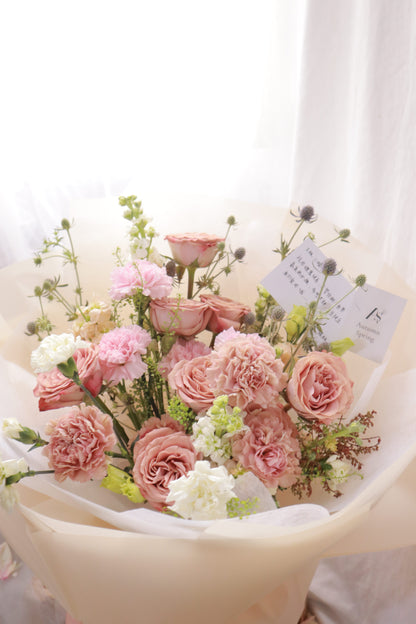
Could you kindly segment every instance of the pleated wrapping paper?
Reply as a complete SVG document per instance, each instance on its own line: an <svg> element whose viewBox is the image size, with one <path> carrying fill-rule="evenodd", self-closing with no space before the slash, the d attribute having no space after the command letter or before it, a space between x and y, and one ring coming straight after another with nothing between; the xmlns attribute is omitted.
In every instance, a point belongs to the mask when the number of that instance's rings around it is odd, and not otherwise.
<svg viewBox="0 0 416 624"><path fill-rule="evenodd" d="M375 433L382 435L381 450L365 458L364 479L352 478L345 488L345 496L335 500L319 493L306 502L284 497L285 508L246 519L197 523L174 518L146 509L137 509L126 500L94 484L65 483L58 485L51 476L26 479L21 486L21 506L10 514L1 511L1 530L10 543L72 615L86 624L114 622L216 622L240 623L295 622L302 609L302 601L318 558L351 532L357 537L348 549L365 550L365 536L360 544L360 528L371 521L370 510L416 456L416 370L411 368L415 360L415 296L395 274L379 264L376 256L356 243L329 249L352 276L364 271L370 282L409 299L385 360L380 366L349 353L346 360L356 391L355 409L377 409ZM232 247L245 246L248 261L226 280L223 293L238 300L254 303L256 285L279 261L271 250L277 246L286 212L259 206L201 198L151 196L142 202L146 215L153 216L156 230L162 234L190 230L221 234L227 215L234 214L241 226L232 234ZM23 335L25 325L36 314L33 301L27 298L36 283L54 273L49 265L41 277L37 276L32 261L5 268L0 274L2 359L0 365L2 416L13 417L40 431L54 412L39 413L33 396L34 376L28 371L29 353L37 344ZM80 261L81 280L90 296L105 296L112 264L111 250L123 242L124 224L116 201L80 202L74 209L77 227L73 232ZM22 455L26 448L9 440L1 440L0 454L4 458ZM313 229L326 241L334 230L320 220ZM38 450L28 456L32 468L44 467L46 461Z"/></svg>

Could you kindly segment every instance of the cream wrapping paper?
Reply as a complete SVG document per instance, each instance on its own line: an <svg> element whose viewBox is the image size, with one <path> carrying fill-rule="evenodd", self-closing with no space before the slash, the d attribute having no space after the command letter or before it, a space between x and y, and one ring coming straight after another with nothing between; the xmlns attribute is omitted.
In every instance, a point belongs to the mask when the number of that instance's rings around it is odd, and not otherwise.
<svg viewBox="0 0 416 624"><path fill-rule="evenodd" d="M66 484L59 486L50 478L36 478L24 481L21 508L11 514L0 513L0 527L6 538L70 613L85 624L115 622L220 622L239 623L296 622L316 561L326 551L334 554L385 548L415 542L414 524L400 534L399 543L385 533L374 539L374 505L403 472L412 477L411 463L416 454L416 407L414 393L416 370L409 370L414 363L415 329L413 321L416 309L414 295L392 272L379 265L376 257L356 243L331 247L330 253L339 259L338 250L346 256L340 262L352 276L365 271L370 282L409 299L388 356L380 367L351 354L347 364L356 383L357 406L378 409L377 432L383 436L381 451L367 458L363 481L352 479L343 498L334 501L317 494L308 505L299 505L246 521L218 521L214 523L190 523L145 510L138 513L128 502L94 485ZM247 250L247 262L228 278L223 291L227 296L253 303L256 296L255 285L278 263L278 257L270 251L277 246L285 213L258 206L200 198L151 196L142 202L146 215L154 217L154 227L161 233L196 230L220 234L227 216L232 212L241 226L232 236L232 247L244 246ZM3 343L0 367L4 412L38 429L53 413L38 414L31 390L34 378L26 370L34 341L22 335L26 324L38 313L28 295L37 283L54 273L50 264L37 275L31 261L5 268L0 274L1 304L0 335ZM73 233L81 260L81 280L90 296L106 293L112 262L111 251L122 242L126 226L116 201L81 202L73 208L77 226ZM403 518L410 509L416 519L415 497L403 482L391 490L395 509L387 504L387 510ZM3 457L21 455L25 447L3 440L0 451ZM334 235L331 227L319 220L313 229L326 241ZM40 455L31 454L30 463L42 462Z"/></svg>

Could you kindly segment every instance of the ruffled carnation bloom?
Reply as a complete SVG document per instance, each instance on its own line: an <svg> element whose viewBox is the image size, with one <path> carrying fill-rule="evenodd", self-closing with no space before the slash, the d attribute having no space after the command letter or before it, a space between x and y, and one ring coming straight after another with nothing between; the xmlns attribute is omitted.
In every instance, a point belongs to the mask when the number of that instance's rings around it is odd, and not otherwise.
<svg viewBox="0 0 416 624"><path fill-rule="evenodd" d="M315 419L324 424L329 424L346 413L353 401L353 382L349 379L346 366L341 358L331 353L314 351L310 353L296 362L287 390L289 402L300 415L308 419Z"/></svg>
<svg viewBox="0 0 416 624"><path fill-rule="evenodd" d="M243 317L250 312L250 307L235 301L229 298L218 295L209 294L207 295L201 295L200 300L207 304L213 312L208 324L207 328L215 334L219 333L231 327L237 330L240 328Z"/></svg>
<svg viewBox="0 0 416 624"><path fill-rule="evenodd" d="M192 360L183 360L177 363L169 374L168 378L168 382L171 388L175 390L181 400L189 407L196 412L209 409L215 398L215 396L207 379L207 370L211 364L211 355L196 358Z"/></svg>
<svg viewBox="0 0 416 624"><path fill-rule="evenodd" d="M85 482L93 478L100 479L106 475L107 458L104 451L110 451L116 443L116 438L114 434L111 418L93 406L84 405L80 407L74 407L58 419L50 421L46 428L46 433L50 436L48 445L43 448L43 452L48 459L50 468L54 470L56 480L61 482L67 478L80 482Z"/></svg>
<svg viewBox="0 0 416 624"><path fill-rule="evenodd" d="M132 380L136 379L142 376L147 369L147 365L140 356L146 354L147 347L151 341L150 334L142 328L133 324L132 326L117 328L104 335L99 344L99 360L104 379L117 384L123 379Z"/></svg>
<svg viewBox="0 0 416 624"><path fill-rule="evenodd" d="M143 495L155 509L162 511L167 505L166 499L169 492L168 486L171 481L177 479L186 474L194 467L196 459L196 452L189 436L184 431L175 431L169 426L157 427L145 433L136 443L134 447L134 456L133 479Z"/></svg>
<svg viewBox="0 0 416 624"><path fill-rule="evenodd" d="M153 263L147 260L140 260L114 269L111 274L112 285L110 289L110 296L115 300L119 301L125 298L133 295L140 291L146 296L156 299L166 297L170 294L172 287L173 279L168 276L164 267L160 267Z"/></svg>
<svg viewBox="0 0 416 624"><path fill-rule="evenodd" d="M212 312L206 304L190 299L165 298L151 301L150 306L150 317L153 325L159 333L172 333L181 336L190 337L195 335L204 330L206 327Z"/></svg>
<svg viewBox="0 0 416 624"><path fill-rule="evenodd" d="M74 382L60 372L57 367L48 372L38 374L37 379L37 383L33 391L35 396L39 398L39 410L42 411L75 405L81 403L84 399L84 391ZM94 397L98 394L101 388L103 377L98 360L98 346L87 343L87 346L79 349L74 353L73 357L76 363L78 374L82 383L91 393Z"/></svg>
<svg viewBox="0 0 416 624"><path fill-rule="evenodd" d="M190 360L203 355L207 355L211 352L210 348L200 341L194 340L186 340L179 338L171 348L167 355L163 357L158 366L158 369L164 379L167 379L168 375L176 364L180 361L185 360Z"/></svg>
<svg viewBox="0 0 416 624"><path fill-rule="evenodd" d="M219 333L216 337L214 343L214 348L217 352L221 346L226 342L235 338L242 335L244 335L237 331L232 327L229 328Z"/></svg>
<svg viewBox="0 0 416 624"><path fill-rule="evenodd" d="M204 233L185 233L168 235L165 238L169 243L174 260L182 266L188 266L195 263L199 267L206 267L212 262L218 250L217 244L226 240L222 237L218 237Z"/></svg>
<svg viewBox="0 0 416 624"><path fill-rule="evenodd" d="M189 519L200 521L223 519L227 517L227 504L232 498L236 498L233 488L235 483L234 477L222 466L212 468L208 461L196 461L194 470L189 471L187 475L169 483L170 491L166 501L172 504L171 509L183 517Z"/></svg>
<svg viewBox="0 0 416 624"><path fill-rule="evenodd" d="M79 337L75 338L73 334L68 334L64 333L59 335L53 334L46 336L41 342L38 348L31 353L31 367L35 373L41 373L50 371L57 365L67 361L75 352L79 348L87 345L88 343L83 342Z"/></svg>
<svg viewBox="0 0 416 624"><path fill-rule="evenodd" d="M103 334L115 328L115 323L111 321L112 309L106 302L96 302L87 306L83 306L80 308L81 312L73 323L72 328L73 333L75 336L79 336L84 340L92 342L98 342Z"/></svg>
<svg viewBox="0 0 416 624"><path fill-rule="evenodd" d="M228 340L212 353L212 364L207 370L207 379L216 395L229 395L229 405L245 409L251 402L265 408L277 399L279 392L285 388L287 381L287 374L283 372L283 364L280 359L276 359L275 351L268 341L255 334L241 334L232 339Z"/></svg>
<svg viewBox="0 0 416 624"><path fill-rule="evenodd" d="M254 409L246 416L244 423L249 429L232 439L232 449L233 457L245 468L252 471L269 489L274 491L278 486L286 488L294 484L301 473L301 469L299 463L301 455L296 428L287 414L280 406L264 409Z"/></svg>

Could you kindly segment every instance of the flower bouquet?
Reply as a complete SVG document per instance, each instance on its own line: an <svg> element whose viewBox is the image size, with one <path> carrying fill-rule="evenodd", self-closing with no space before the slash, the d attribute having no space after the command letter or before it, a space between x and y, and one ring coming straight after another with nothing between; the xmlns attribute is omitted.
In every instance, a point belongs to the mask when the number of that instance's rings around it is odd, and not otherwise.
<svg viewBox="0 0 416 624"><path fill-rule="evenodd" d="M116 249L108 298L93 299L80 280L82 273L72 238L72 225L65 219L34 260L42 267L51 255L60 255L75 274L73 298L59 275L45 279L33 292L40 305L40 313L27 327L27 333L42 340L34 349L30 360L37 377L33 390L39 406L38 424L5 418L3 428L9 447L15 450L18 442L28 445L24 458L4 460L1 496L6 507L14 501L17 481L69 505L77 505L115 528L167 537L208 539L250 538L278 536L302 541L302 556L292 556L292 563L257 589L251 578L247 599L224 610L222 621L239 612L273 587L334 539L340 527L351 523L340 513L329 517L328 510L341 510L342 491L349 504L361 489L361 468L373 459L373 482L382 468L376 459L383 427L377 427L378 414L366 404L385 366L361 365L359 356L346 352L357 347L349 333L328 340L325 332L333 315L356 293L367 288L365 276L358 274L346 292L332 302L330 285L341 273L333 258L313 259L308 267L318 279L315 296L301 306L298 301L281 304L286 297L259 286L256 299L249 305L226 296L234 268L246 270L246 250L229 246L236 220L229 218L224 236L192 234L166 236L170 249L156 250L156 237L134 196L120 199L130 224L130 254ZM274 251L282 260L280 267L290 267L300 236L312 245L313 208L305 207L292 213L292 228ZM58 303L68 317L57 332L53 315ZM347 248L348 232L341 230L334 237ZM362 384L361 371L370 372L370 385ZM298 527L317 527L305 536ZM263 565L274 567L263 553ZM36 517L26 512L32 524ZM244 556L254 556L250 547ZM357 386L361 396L353 398ZM377 434L370 433L374 421Z"/></svg>

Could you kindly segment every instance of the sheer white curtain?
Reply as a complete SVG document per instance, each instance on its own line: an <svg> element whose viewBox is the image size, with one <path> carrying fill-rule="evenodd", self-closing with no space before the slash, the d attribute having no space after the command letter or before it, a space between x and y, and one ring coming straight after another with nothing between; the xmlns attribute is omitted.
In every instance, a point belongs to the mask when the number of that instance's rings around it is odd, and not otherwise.
<svg viewBox="0 0 416 624"><path fill-rule="evenodd" d="M214 0L204 3L191 0L113 1L74 0L70 5L44 0L35 3L18 1L0 6L0 79L3 86L0 120L0 211L8 219L1 238L0 265L26 257L67 211L72 199L150 191L185 192L242 199L272 205L288 205L294 130L302 0L262 0Z"/></svg>

